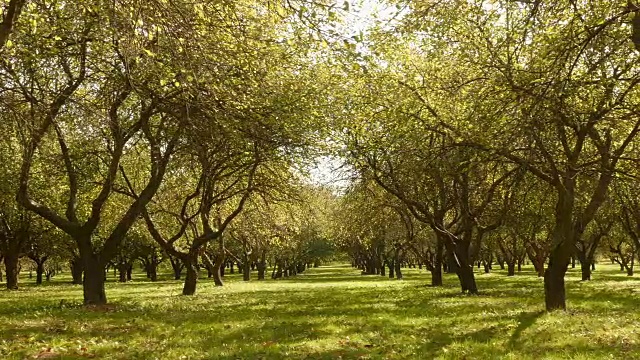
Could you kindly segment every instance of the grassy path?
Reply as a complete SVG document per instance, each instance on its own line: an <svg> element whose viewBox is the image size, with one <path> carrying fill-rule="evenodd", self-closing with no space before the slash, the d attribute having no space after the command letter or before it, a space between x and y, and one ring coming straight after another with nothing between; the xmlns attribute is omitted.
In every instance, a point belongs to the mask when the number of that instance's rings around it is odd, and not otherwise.
<svg viewBox="0 0 640 360"><path fill-rule="evenodd" d="M460 296L455 277L447 274L444 287L437 289L424 286L429 280L428 273L407 269L404 282L362 275L345 265L313 269L297 277L283 280L243 283L237 274L227 276L227 286L217 289L209 279L201 280L196 297L180 297L181 282L168 280L151 283L141 279L126 284L108 283L107 295L113 306L92 310L81 307L81 287L61 283L65 278L39 288L28 284L16 292L0 291L0 359L20 359L58 355L51 358L74 359L95 358L106 359L452 359L640 359L640 279L628 278L611 266L600 266L591 283L580 282L578 269L571 271L568 280L568 313L543 314L542 283L529 269L522 274L508 279L501 270L489 275L477 274L481 296Z"/></svg>

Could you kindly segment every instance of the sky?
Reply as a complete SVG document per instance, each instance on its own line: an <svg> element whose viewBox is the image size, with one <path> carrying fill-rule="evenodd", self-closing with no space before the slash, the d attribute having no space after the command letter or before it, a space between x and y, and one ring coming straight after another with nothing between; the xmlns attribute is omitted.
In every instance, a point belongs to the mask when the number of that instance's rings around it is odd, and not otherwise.
<svg viewBox="0 0 640 360"><path fill-rule="evenodd" d="M357 1L350 1L348 14L346 15L345 28L346 37L362 33L366 34L368 29L381 21L387 21L398 13L398 9L394 6L385 5L381 0L359 0ZM327 156L322 156L315 159L315 165L309 169L310 180L314 184L333 188L337 192L343 192L350 184L354 173L345 165L343 160L337 157Z"/></svg>

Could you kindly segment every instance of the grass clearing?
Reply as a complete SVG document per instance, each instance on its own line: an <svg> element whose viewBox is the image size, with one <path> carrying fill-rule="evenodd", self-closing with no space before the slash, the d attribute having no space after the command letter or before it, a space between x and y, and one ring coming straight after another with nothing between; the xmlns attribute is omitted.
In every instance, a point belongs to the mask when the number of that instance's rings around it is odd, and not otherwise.
<svg viewBox="0 0 640 360"><path fill-rule="evenodd" d="M567 280L568 312L544 313L542 281L528 268L515 277L506 277L504 271L477 275L480 296L461 296L455 275L445 275L445 287L428 288L429 276L425 271L405 270L405 280L400 281L374 276L364 276L347 266L321 267L289 279L243 282L240 275L226 275L226 287L217 288L209 278L200 280L197 296L180 296L182 281L164 280L153 283L139 277L127 284L107 283L107 297L112 305L94 309L82 307L82 287L63 283L69 279L61 277L39 288L22 278L22 289L14 292L0 291L0 358L20 359L49 356L65 359L278 359L620 359L640 359L640 280L628 277L614 266L600 265L591 282L580 282L579 269L570 270Z"/></svg>

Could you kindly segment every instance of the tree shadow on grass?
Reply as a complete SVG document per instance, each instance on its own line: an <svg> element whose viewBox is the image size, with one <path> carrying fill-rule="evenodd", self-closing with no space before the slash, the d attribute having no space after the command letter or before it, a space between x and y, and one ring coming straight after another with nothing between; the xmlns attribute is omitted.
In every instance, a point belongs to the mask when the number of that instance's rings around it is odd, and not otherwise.
<svg viewBox="0 0 640 360"><path fill-rule="evenodd" d="M523 312L519 315L517 319L518 323L517 327L511 336L508 344L510 348L520 348L521 346L520 339L523 332L532 326L533 326L537 319L542 316L545 312L541 310L539 311L527 312Z"/></svg>

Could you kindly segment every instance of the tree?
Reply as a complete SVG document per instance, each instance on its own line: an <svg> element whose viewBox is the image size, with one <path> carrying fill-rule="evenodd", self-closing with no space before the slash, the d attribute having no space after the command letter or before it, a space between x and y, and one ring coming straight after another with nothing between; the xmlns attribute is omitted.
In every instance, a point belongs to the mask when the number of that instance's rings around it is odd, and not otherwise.
<svg viewBox="0 0 640 360"><path fill-rule="evenodd" d="M638 68L632 65L636 55L628 42L628 33L623 21L633 10L633 6L622 9L609 2L574 2L568 11L564 4L499 2L492 8L457 1L434 5L427 14L417 12L413 20L426 16L429 20L440 18L450 19L446 26L436 28L438 22L428 21L411 24L431 33L422 43L437 43L456 41L456 47L445 46L448 59L465 72L454 71L452 83L461 84L459 89L474 96L465 106L480 123L474 127L461 121L454 122L434 116L430 121L460 139L460 144L496 154L522 167L549 185L555 192L556 200L549 265L545 272L545 302L547 310L566 309L564 276L577 242L606 200L609 187L630 145L640 130L640 122L634 114L637 102ZM453 19L450 14L456 7L460 7ZM495 129L500 129L501 136L493 136ZM459 16L460 10L467 16Z"/></svg>

